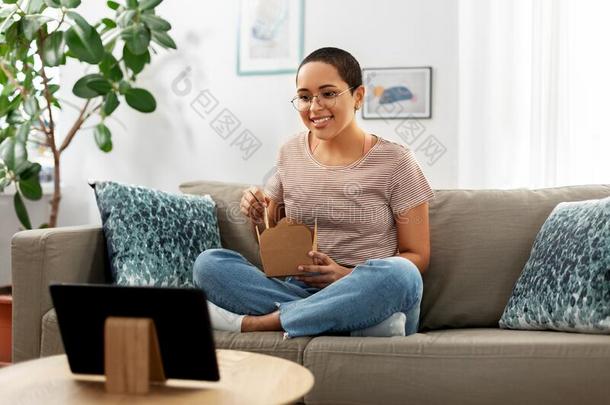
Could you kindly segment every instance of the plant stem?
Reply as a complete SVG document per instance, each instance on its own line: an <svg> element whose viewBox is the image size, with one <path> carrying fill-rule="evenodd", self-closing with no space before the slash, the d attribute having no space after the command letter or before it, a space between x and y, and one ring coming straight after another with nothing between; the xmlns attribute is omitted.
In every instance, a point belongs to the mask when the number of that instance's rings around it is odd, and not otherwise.
<svg viewBox="0 0 610 405"><path fill-rule="evenodd" d="M80 111L79 115L68 132L59 150L61 154L69 145L74 137L76 133L80 128L85 119L85 114L88 106L91 100L87 100L87 101Z"/></svg>
<svg viewBox="0 0 610 405"><path fill-rule="evenodd" d="M48 35L50 35L56 32L60 28L64 21L65 16L66 14L64 10L62 10L62 15L60 20L59 21L58 26Z"/></svg>

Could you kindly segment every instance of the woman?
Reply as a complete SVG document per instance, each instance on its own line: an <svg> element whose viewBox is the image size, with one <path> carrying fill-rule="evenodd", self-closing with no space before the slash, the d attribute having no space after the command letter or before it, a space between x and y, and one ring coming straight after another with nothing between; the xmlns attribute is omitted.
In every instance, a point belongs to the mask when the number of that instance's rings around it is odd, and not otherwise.
<svg viewBox="0 0 610 405"><path fill-rule="evenodd" d="M240 209L251 220L252 228L264 229L263 211L266 205L272 227L285 215L311 226L318 220L318 252L309 252L314 264L299 266L301 275L284 279L268 278L238 252L226 249L208 249L199 256L194 266L194 282L207 293L213 328L234 331L284 331L284 338L322 334L346 334L354 336L403 336L417 332L423 286L421 276L429 262L428 202L434 195L412 152L404 146L365 132L356 122L356 112L362 105L365 93L359 64L351 54L338 48L320 48L306 57L297 70L297 94L292 102L308 130L290 138L280 149L276 172L262 190L252 187L244 191Z"/></svg>

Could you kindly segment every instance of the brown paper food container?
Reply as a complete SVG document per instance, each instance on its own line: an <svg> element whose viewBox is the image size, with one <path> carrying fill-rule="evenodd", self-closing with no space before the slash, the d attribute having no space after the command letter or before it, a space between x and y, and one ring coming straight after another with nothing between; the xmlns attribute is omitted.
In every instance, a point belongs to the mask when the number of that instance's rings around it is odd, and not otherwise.
<svg viewBox="0 0 610 405"><path fill-rule="evenodd" d="M264 271L267 277L277 277L303 274L296 269L300 265L313 264L313 259L307 255L310 250L317 250L317 220L313 231L306 225L284 217L275 227L265 229L261 234L257 229L259 243L260 255Z"/></svg>

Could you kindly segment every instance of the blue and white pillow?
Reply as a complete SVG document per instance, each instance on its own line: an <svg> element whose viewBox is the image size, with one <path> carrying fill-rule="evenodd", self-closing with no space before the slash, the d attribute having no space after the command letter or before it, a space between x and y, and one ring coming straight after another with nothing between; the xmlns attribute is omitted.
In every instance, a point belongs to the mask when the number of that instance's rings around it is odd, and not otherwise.
<svg viewBox="0 0 610 405"><path fill-rule="evenodd" d="M95 182L93 186L102 220L114 283L122 285L138 285L188 287L193 287L192 268L197 256L206 249L221 247L215 203L209 195L200 196L172 194L137 186L126 185L113 182Z"/></svg>
<svg viewBox="0 0 610 405"><path fill-rule="evenodd" d="M610 197L603 199L561 203L556 206L543 225L536 238L529 258L517 282L499 323L501 328L522 329L548 329L575 332L610 334Z"/></svg>

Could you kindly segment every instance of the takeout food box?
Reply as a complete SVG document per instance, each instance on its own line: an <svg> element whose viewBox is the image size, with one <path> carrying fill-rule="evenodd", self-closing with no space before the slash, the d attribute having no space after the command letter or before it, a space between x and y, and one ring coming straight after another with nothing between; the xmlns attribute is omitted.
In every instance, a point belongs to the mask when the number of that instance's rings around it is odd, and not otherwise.
<svg viewBox="0 0 610 405"><path fill-rule="evenodd" d="M313 264L313 259L308 256L308 251L317 251L317 220L313 231L306 225L284 217L278 223L275 227L266 228L261 234L257 227L257 234L259 242L260 255L265 274L269 277L288 276L302 274L298 271L297 266L302 265Z"/></svg>

